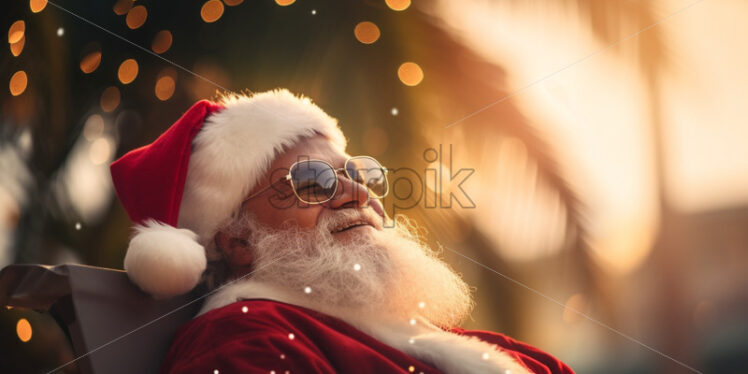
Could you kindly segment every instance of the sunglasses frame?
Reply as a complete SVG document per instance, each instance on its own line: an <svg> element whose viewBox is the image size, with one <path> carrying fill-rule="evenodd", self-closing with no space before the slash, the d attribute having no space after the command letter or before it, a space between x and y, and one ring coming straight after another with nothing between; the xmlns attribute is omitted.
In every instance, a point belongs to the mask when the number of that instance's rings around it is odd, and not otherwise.
<svg viewBox="0 0 748 374"><path fill-rule="evenodd" d="M293 178L290 171L296 166L302 163L314 161L318 161L323 163L330 167L334 172L336 176L342 171L344 172L347 178L355 183L362 184L353 179L347 169L348 164L351 160L356 159L367 158L377 163L380 167L384 174L386 190L383 195L379 196L374 195L368 187L364 186L367 190L367 193L377 199L381 199L388 195L390 189L386 174L390 171L386 167L382 166L380 162L371 156L362 155L360 156L352 156L347 158L343 168L335 168L332 164L327 161L319 159L307 159L298 161L292 164L289 168L289 173L278 180L268 185L245 199L242 203L242 205L251 199L263 193L272 187L276 183L284 181L288 181L294 194L298 200L306 204L313 205L323 204L333 199L337 193L339 184L339 178L335 177L335 184L332 196L323 201L313 202L307 202L300 197L293 182Z"/></svg>

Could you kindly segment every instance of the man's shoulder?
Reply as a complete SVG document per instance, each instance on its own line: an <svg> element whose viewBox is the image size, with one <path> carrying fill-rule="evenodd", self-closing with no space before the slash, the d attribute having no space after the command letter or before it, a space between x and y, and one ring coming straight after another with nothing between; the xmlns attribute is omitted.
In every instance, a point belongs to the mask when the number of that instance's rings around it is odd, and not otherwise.
<svg viewBox="0 0 748 374"><path fill-rule="evenodd" d="M255 325L259 328L272 328L275 326L284 326L292 322L298 322L298 320L319 318L323 316L317 312L298 306L277 301L265 299L252 299L248 300L241 300L231 304L211 310L202 314L186 324L184 327L188 329L199 329L205 327L214 327L218 324Z"/></svg>
<svg viewBox="0 0 748 374"><path fill-rule="evenodd" d="M541 366L546 368L555 373L574 373L565 363L548 353L536 347L501 333L482 330L467 330L459 328L454 328L449 331L461 335L475 337L486 342L496 345L506 350L515 352L525 365L539 372Z"/></svg>

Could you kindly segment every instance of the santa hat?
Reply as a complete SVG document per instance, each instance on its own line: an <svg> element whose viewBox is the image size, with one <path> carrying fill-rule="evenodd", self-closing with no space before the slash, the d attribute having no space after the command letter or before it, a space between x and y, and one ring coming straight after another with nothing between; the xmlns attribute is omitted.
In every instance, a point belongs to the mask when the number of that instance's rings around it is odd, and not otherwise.
<svg viewBox="0 0 748 374"><path fill-rule="evenodd" d="M335 120L308 99L295 96L286 90L275 90L248 96L227 96L220 104L203 100L194 105L153 143L129 152L111 165L111 172L117 196L137 228L125 255L124 266L130 279L143 290L158 298L165 298L186 293L197 285L209 259L215 259L216 253L206 254L206 248L210 248L216 231L232 217L248 194L258 183L276 156L303 138L319 134L325 136L344 151L346 141Z"/></svg>

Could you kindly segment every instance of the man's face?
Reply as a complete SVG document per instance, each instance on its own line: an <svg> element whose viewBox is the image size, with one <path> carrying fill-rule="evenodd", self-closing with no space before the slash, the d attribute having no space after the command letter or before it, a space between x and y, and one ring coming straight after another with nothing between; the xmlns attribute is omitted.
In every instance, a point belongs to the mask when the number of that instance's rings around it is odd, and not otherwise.
<svg viewBox="0 0 748 374"><path fill-rule="evenodd" d="M336 241L349 242L359 236L382 230L384 215L381 203L375 199L370 199L365 187L339 174L337 191L333 199L321 204L306 204L297 199L288 181L277 181L288 173L288 168L297 161L308 159L317 159L327 161L336 168L342 167L349 156L336 147L324 136L319 135L303 139L280 155L272 162L268 171L248 196L252 196L275 181L272 187L245 202L241 208L246 213L252 214L260 225L275 229L294 228L310 230L316 228L323 216L346 210L359 210L359 217L365 218L369 225L362 225L342 231L331 228L330 232ZM238 277L252 271L253 259L245 240L237 239L234 234L219 232L214 239L230 269L233 277Z"/></svg>
<svg viewBox="0 0 748 374"><path fill-rule="evenodd" d="M243 208L253 213L261 224L274 228L294 226L305 229L316 227L324 210L355 209L365 209L372 210L383 218L383 207L377 199L369 199L369 194L364 186L349 179L342 174L339 175L337 192L334 198L327 202L313 205L304 203L298 200L294 194L288 181L277 182L281 178L286 175L290 166L297 161L312 159L317 159L327 161L336 168L342 168L346 160L350 156L335 147L327 138L320 135L301 140L295 145L279 156L273 161L268 172L251 194L264 188L272 182L276 182L271 188L246 202ZM343 231L332 233L336 239L345 240L350 236L360 234L368 230L382 230L382 220L375 220L369 225L359 226Z"/></svg>
<svg viewBox="0 0 748 374"><path fill-rule="evenodd" d="M469 313L472 303L469 289L459 276L440 260L405 227L384 229L379 201L369 198L365 187L340 174L337 192L332 200L312 206L298 201L287 181L277 182L271 188L247 201L242 208L245 212L232 225L216 235L216 242L231 270L233 278L247 276L300 292L304 290L316 302L329 307L352 308L362 312L375 312L408 319L420 314L441 326L454 326ZM342 168L348 156L321 135L301 141L275 159L269 171L249 197L287 174L290 166L301 159L318 159L326 161L337 168ZM342 231L337 229L362 220L370 224Z"/></svg>

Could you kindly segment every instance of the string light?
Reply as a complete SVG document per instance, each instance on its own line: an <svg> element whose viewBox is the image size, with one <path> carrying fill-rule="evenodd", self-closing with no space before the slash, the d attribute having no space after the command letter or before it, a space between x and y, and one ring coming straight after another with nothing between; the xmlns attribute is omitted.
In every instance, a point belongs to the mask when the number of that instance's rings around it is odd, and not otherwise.
<svg viewBox="0 0 748 374"><path fill-rule="evenodd" d="M11 44L19 42L24 36L25 32L25 22L22 20L16 20L10 27L8 33L8 43Z"/></svg>
<svg viewBox="0 0 748 374"><path fill-rule="evenodd" d="M9 84L9 89L12 96L18 96L22 94L26 89L28 81L28 78L24 70L20 70L12 75Z"/></svg>
<svg viewBox="0 0 748 374"><path fill-rule="evenodd" d="M212 23L220 19L224 12L224 7L222 2L218 0L210 0L203 4L201 11L201 17L205 23Z"/></svg>
<svg viewBox="0 0 748 374"><path fill-rule="evenodd" d="M411 5L411 1L409 0L385 0L386 5L391 9L397 11L402 11L406 9Z"/></svg>
<svg viewBox="0 0 748 374"><path fill-rule="evenodd" d="M138 74L138 62L134 59L125 59L120 65L118 71L118 77L120 81L124 84L128 84L135 80Z"/></svg>
<svg viewBox="0 0 748 374"><path fill-rule="evenodd" d="M172 97L175 91L177 72L172 68L165 68L159 75L154 89L156 97L161 101L165 101Z"/></svg>
<svg viewBox="0 0 748 374"><path fill-rule="evenodd" d="M96 70L99 66L101 61L102 53L99 51L95 51L88 54L82 58L80 64L80 68L82 72L87 74L91 73Z"/></svg>
<svg viewBox="0 0 748 374"><path fill-rule="evenodd" d="M115 14L120 15L124 15L128 13L132 7L134 2L134 0L118 0L113 7L113 10Z"/></svg>
<svg viewBox="0 0 748 374"><path fill-rule="evenodd" d="M399 78L402 83L408 86L415 86L420 84L424 77L423 71L419 65L413 62L404 62L399 68L397 73Z"/></svg>
<svg viewBox="0 0 748 374"><path fill-rule="evenodd" d="M15 57L19 56L23 50L25 43L25 34L18 42L10 44L9 47L12 55Z"/></svg>
<svg viewBox="0 0 748 374"><path fill-rule="evenodd" d="M146 21L148 13L146 7L142 5L139 5L132 8L127 12L126 21L127 26L131 29L136 29L142 26Z"/></svg>
<svg viewBox="0 0 748 374"><path fill-rule="evenodd" d="M155 53L160 54L164 53L164 52L168 51L171 46L173 40L172 33L167 30L162 30L157 33L153 39L151 48Z"/></svg>
<svg viewBox="0 0 748 374"><path fill-rule="evenodd" d="M56 32L56 33L58 37L62 37L64 34L64 28L60 27L59 27Z"/></svg>
<svg viewBox="0 0 748 374"><path fill-rule="evenodd" d="M380 31L378 27L373 23L368 21L364 21L357 24L354 29L354 35L358 41L364 44L371 44L375 42L379 39L380 35Z"/></svg>
<svg viewBox="0 0 748 374"><path fill-rule="evenodd" d="M32 328L29 322L25 318L21 318L17 323L16 328L17 335L19 339L23 342L27 342L31 339L32 335Z"/></svg>
<svg viewBox="0 0 748 374"><path fill-rule="evenodd" d="M120 93L119 89L115 86L110 86L103 91L100 99L100 103L101 109L105 112L111 112L116 109L120 102Z"/></svg>
<svg viewBox="0 0 748 374"><path fill-rule="evenodd" d="M32 13L36 13L40 12L45 8L47 4L47 0L30 0L29 3L30 8L32 12Z"/></svg>

